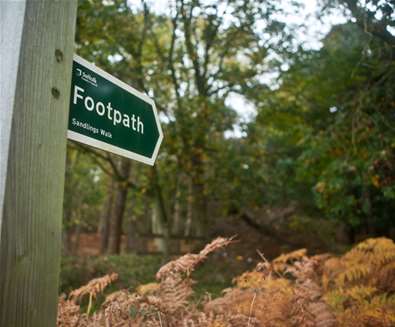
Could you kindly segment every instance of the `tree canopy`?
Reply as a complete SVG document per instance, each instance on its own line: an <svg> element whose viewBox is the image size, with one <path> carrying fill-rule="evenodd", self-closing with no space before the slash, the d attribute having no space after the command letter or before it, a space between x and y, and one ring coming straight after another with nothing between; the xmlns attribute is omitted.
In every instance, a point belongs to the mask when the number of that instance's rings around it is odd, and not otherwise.
<svg viewBox="0 0 395 327"><path fill-rule="evenodd" d="M166 12L155 12L145 0L138 5L124 0L81 1L79 6L76 45L77 53L154 98L159 109L165 136L156 166L151 169L102 152L71 144L70 157L76 157L75 151L83 153L82 160L72 174L85 174L76 187L72 178L67 180L70 188L80 187L93 209L98 210L100 201L116 207L107 212L117 221L116 231L128 230L126 225L133 221L136 233L145 229L137 221L156 218L164 235L204 235L214 221L258 208L294 206L314 218L338 221L345 225L352 241L356 233L380 234L389 232L394 226L395 171L394 114L395 103L394 6L390 1L360 1L354 0L320 1L317 13L323 22L332 11L345 16L347 23L332 26L321 42L320 49L305 48L297 36L298 25L287 21L283 2L275 1L246 1L228 0L214 1L180 0L170 1ZM255 109L257 115L246 122L239 114L247 103ZM287 2L288 11L303 12L303 1ZM89 193L91 183L100 183L100 192ZM66 207L72 206L70 213L81 208L72 204L67 193ZM265 216L254 220L256 226L265 225ZM88 160L94 163L88 173L83 172ZM69 164L74 165L75 159L70 159ZM119 245L112 249L119 252Z"/></svg>

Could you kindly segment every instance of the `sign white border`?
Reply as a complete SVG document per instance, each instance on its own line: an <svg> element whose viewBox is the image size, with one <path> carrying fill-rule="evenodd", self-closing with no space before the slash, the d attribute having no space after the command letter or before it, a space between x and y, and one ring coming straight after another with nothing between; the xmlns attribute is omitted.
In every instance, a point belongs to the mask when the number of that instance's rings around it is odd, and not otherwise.
<svg viewBox="0 0 395 327"><path fill-rule="evenodd" d="M156 124L159 132L159 137L156 144L152 157L147 157L121 148L95 139L91 137L69 130L67 132L68 139L80 142L100 149L114 153L118 155L139 161L153 166L157 157L161 143L163 139L163 133L154 101L146 95L140 92L123 82L96 66L77 55L74 55L73 60L89 69L123 89L151 105L152 110L155 117Z"/></svg>

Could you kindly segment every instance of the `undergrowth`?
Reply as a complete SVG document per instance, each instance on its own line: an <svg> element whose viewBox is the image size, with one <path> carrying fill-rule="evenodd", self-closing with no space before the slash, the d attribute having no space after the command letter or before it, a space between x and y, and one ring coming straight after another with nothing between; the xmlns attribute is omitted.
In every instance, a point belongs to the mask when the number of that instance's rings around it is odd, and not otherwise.
<svg viewBox="0 0 395 327"><path fill-rule="evenodd" d="M312 256L308 256L305 249L284 254L270 262L262 255L262 260L252 271L248 271L235 278L232 287L224 290L220 297L213 299L209 294L204 298L197 301L193 294L194 284L191 275L195 268L205 260L209 254L232 243L231 239L219 238L208 244L199 254L187 254L161 267L156 274L156 282L141 285L132 290L124 289L112 293L106 297L102 305L92 314L91 309L98 294L118 277L115 273L109 274L91 281L86 285L60 297L58 307L58 327L129 326L160 327L287 327L291 326L322 327L347 326L354 327L390 327L395 325L395 243L387 238L369 239L357 245L341 257L335 257L328 254ZM81 310L80 303L83 298L88 298L89 304L87 309Z"/></svg>

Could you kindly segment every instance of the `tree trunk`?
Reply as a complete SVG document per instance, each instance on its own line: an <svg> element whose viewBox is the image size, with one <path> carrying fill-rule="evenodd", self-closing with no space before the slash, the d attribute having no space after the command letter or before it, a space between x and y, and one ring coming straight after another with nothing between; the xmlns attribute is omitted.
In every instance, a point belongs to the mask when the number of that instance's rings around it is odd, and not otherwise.
<svg viewBox="0 0 395 327"><path fill-rule="evenodd" d="M181 203L181 179L180 174L177 174L177 179L175 196L174 200L173 219L171 226L173 236L174 235L179 235L181 228L181 217L182 211L181 213L182 208Z"/></svg>
<svg viewBox="0 0 395 327"><path fill-rule="evenodd" d="M156 237L155 240L156 245L159 252L163 253L163 258L165 262L169 256L169 234L167 224L164 223L160 206L158 197L155 202L154 207L152 211L152 231L154 235L159 235L163 236L162 238Z"/></svg>
<svg viewBox="0 0 395 327"><path fill-rule="evenodd" d="M207 200L204 194L204 185L192 177L191 176L188 183L187 218L185 228L184 236L202 236L204 233L204 228L207 227Z"/></svg>
<svg viewBox="0 0 395 327"><path fill-rule="evenodd" d="M119 254L121 249L121 245L122 229L123 219L129 187L128 182L127 182L130 175L131 161L122 157L120 165L120 173L122 177L122 181L118 182L116 186L110 224L110 228L108 250L108 254Z"/></svg>
<svg viewBox="0 0 395 327"><path fill-rule="evenodd" d="M70 229L64 229L62 233L62 239L63 247L62 245L64 255L72 255L72 234Z"/></svg>
<svg viewBox="0 0 395 327"><path fill-rule="evenodd" d="M189 178L188 182L188 186L187 205L187 214L184 232L184 236L186 237L191 236L191 231L193 218L194 214L193 215L194 208L194 204L193 185L192 178Z"/></svg>
<svg viewBox="0 0 395 327"><path fill-rule="evenodd" d="M207 198L205 194L205 188L204 184L199 181L199 182L193 184L194 205L193 216L193 228L195 232L194 235L198 237L203 236L208 225L207 208Z"/></svg>
<svg viewBox="0 0 395 327"><path fill-rule="evenodd" d="M161 252L163 253L165 262L168 259L170 254L169 249L170 238L169 225L169 221L167 212L163 196L162 188L161 188L158 175L155 166L153 169L153 174L154 184L156 191L155 207L153 211L157 221L157 225L160 230L161 231L157 230L159 234L163 235L163 239L161 241Z"/></svg>
<svg viewBox="0 0 395 327"><path fill-rule="evenodd" d="M100 253L103 254L107 252L109 240L110 223L114 197L114 187L115 183L113 179L110 180L107 190L107 194L105 203L102 209L99 228L100 242Z"/></svg>
<svg viewBox="0 0 395 327"><path fill-rule="evenodd" d="M74 239L72 243L72 254L74 255L78 255L79 251L80 240L81 232L81 225L80 223L74 228L73 239Z"/></svg>
<svg viewBox="0 0 395 327"><path fill-rule="evenodd" d="M136 227L135 229L136 221L135 223L134 219L130 219L130 220L128 223L127 230L126 249L127 253L139 252L138 251L137 236Z"/></svg>

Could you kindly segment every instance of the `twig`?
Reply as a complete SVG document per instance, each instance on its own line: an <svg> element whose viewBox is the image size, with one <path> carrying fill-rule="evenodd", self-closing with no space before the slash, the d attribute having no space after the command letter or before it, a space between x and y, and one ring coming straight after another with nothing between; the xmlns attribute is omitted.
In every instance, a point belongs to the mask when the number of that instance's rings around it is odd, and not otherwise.
<svg viewBox="0 0 395 327"><path fill-rule="evenodd" d="M87 315L89 316L92 306L93 295L91 292L89 295L89 302L87 310Z"/></svg>
<svg viewBox="0 0 395 327"><path fill-rule="evenodd" d="M264 262L268 264L270 266L272 266L270 262L269 262L261 251L257 249L258 250L256 250L258 254ZM274 271L277 275L278 277L282 278L283 276L278 272L273 269L271 270Z"/></svg>
<svg viewBox="0 0 395 327"><path fill-rule="evenodd" d="M247 327L251 326L250 325L250 320L251 322L253 308L257 294L257 292L255 292L250 306L250 310L249 314L248 323Z"/></svg>
<svg viewBox="0 0 395 327"><path fill-rule="evenodd" d="M269 263L269 262L264 255L258 248L256 251L261 258L264 262Z"/></svg>

